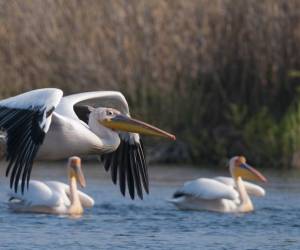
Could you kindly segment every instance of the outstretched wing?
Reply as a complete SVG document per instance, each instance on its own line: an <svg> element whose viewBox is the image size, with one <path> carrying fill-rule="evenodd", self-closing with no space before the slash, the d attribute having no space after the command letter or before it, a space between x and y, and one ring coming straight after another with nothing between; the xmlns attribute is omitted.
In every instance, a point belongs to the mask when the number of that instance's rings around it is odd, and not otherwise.
<svg viewBox="0 0 300 250"><path fill-rule="evenodd" d="M113 183L115 184L119 181L120 190L123 195L125 195L127 186L130 197L134 199L136 193L143 200L143 188L147 194L149 191L149 185L147 167L145 159L145 156L141 140L139 135L134 133L128 133L122 132L120 135L121 142L117 150L111 153L103 155L101 157L104 161L105 170L108 171L110 170ZM63 97L59 105L56 110L57 113L75 119L79 118L87 124L89 114L91 111L90 107L107 107L114 108L126 115L130 116L128 104L122 93L115 91L96 91L94 92L89 92L76 94Z"/></svg>
<svg viewBox="0 0 300 250"><path fill-rule="evenodd" d="M96 91L92 92L87 92L65 96L61 100L58 106L55 111L60 114L74 119L78 119L78 115L74 111L78 109L83 108L82 112L84 113L84 108L89 106L96 107L110 107L114 108L118 110L124 114L129 114L129 110L127 102L125 98L122 93L115 91ZM86 108L85 111L89 113L89 108Z"/></svg>
<svg viewBox="0 0 300 250"><path fill-rule="evenodd" d="M17 192L19 180L21 179L21 189L23 193L26 181L28 186L33 162L39 148L43 142L45 135L49 129L51 121L51 117L63 94L61 90L52 88L35 90L13 97L0 101L0 129L6 132L6 159L9 163L6 172L6 176L10 175L10 188L14 186L15 192Z"/></svg>

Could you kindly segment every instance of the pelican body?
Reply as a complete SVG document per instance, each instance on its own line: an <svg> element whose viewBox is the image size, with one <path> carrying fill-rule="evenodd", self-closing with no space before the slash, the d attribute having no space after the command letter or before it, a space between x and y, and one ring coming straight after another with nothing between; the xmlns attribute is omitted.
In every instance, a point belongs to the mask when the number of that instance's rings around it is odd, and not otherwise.
<svg viewBox="0 0 300 250"><path fill-rule="evenodd" d="M11 191L9 194L9 202L8 204L10 209L17 212L30 212L37 213L60 214L73 215L71 216L81 215L85 208L91 208L94 204L94 200L89 196L77 189L77 182L83 187L85 187L85 179L81 169L81 161L79 157L70 157L68 164L68 171L69 185L56 181L45 181L43 182L35 180L30 180L29 185L29 189L22 194L19 192L15 193Z"/></svg>
<svg viewBox="0 0 300 250"><path fill-rule="evenodd" d="M53 88L45 88L31 91L0 101L0 130L5 131L6 157L8 164L6 171L6 176L10 175L10 187L17 191L21 180L20 188L24 193L25 183L28 187L33 164L35 159L48 160L54 160L67 158L73 155L83 156L92 155L101 156L106 170L111 172L112 181L119 184L121 193L125 195L127 183L128 192L133 200L136 193L139 198L143 199L143 189L147 194L149 190L149 183L146 163L142 145L139 134L163 137L175 140L175 136L153 126L130 117L128 104L125 98L120 92L112 91L102 91L88 92L64 96L61 90Z"/></svg>
<svg viewBox="0 0 300 250"><path fill-rule="evenodd" d="M247 164L245 157L241 156L235 156L229 160L229 168L232 178L226 177L217 177L212 179L206 178L201 178L191 181L186 182L183 187L176 191L173 196L169 201L174 204L177 208L185 210L204 210L227 213L232 212L237 212L244 213L253 211L254 207L249 195L264 196L266 192L262 188L254 184L244 181L243 178L252 180L256 180L266 182L266 178L260 173L252 167Z"/></svg>

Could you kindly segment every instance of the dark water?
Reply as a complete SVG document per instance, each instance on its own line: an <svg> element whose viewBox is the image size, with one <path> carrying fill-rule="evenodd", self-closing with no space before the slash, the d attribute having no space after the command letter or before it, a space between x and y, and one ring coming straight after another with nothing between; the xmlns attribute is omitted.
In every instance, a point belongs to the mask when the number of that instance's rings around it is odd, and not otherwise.
<svg viewBox="0 0 300 250"><path fill-rule="evenodd" d="M103 168L95 165L85 165L84 171L88 182L86 192L95 198L96 204L94 208L85 211L83 217L77 219L61 216L57 216L33 214L16 214L8 211L5 203L7 199L5 192L7 184L7 179L1 177L0 210L0 249L137 249L244 249L300 249L300 171L286 173L270 171L264 174L269 178L269 182L265 187L267 191L267 197L253 199L256 211L249 214L221 214L209 212L195 212L179 211L165 201L177 187L187 180L202 176L226 175L226 171L222 173L214 171L201 170L184 166L178 167L154 167L150 168L151 186L151 194L142 201L133 201L120 195L118 188L111 183L109 175L103 172ZM66 170L62 163L48 164L42 163L34 168L33 175L34 179L49 179L66 181ZM3 163L1 167L2 177L4 169Z"/></svg>

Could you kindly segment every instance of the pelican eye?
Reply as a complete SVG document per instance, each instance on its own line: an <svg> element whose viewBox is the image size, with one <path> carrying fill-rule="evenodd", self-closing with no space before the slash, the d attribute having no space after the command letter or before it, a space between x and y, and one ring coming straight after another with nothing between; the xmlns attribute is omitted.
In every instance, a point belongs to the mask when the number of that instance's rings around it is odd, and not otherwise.
<svg viewBox="0 0 300 250"><path fill-rule="evenodd" d="M107 110L106 113L106 115L111 116L113 115L113 112L109 110Z"/></svg>

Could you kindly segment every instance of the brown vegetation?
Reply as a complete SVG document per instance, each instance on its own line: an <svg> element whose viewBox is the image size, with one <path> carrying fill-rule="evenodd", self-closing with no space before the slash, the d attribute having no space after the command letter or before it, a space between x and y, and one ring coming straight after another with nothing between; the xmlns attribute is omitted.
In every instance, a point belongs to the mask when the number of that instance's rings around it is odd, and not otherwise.
<svg viewBox="0 0 300 250"><path fill-rule="evenodd" d="M258 163L266 161L273 164L278 160L289 163L292 153L298 148L298 142L291 142L291 137L299 136L294 126L288 131L296 131L293 136L279 134L288 126L292 126L286 112L296 106L299 79L290 77L289 71L299 69L300 47L300 1L294 0L139 0L27 0L10 1L0 0L0 96L5 97L35 88L51 86L61 88L67 93L82 91L115 89L123 92L132 106L132 110L136 115L176 133L180 140L191 146L188 150L192 161L205 162L217 161L237 153L243 153Z"/></svg>

